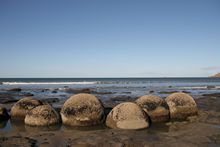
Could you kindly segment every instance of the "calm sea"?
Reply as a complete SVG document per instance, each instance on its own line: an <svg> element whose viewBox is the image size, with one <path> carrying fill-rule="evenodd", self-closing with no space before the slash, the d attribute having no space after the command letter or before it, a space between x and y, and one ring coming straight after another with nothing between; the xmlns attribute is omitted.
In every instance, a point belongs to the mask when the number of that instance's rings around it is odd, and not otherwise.
<svg viewBox="0 0 220 147"><path fill-rule="evenodd" d="M220 86L220 78L0 78L0 83L3 85L86 85L91 84L95 85L100 84L105 84L124 85L143 84L147 86L155 86L153 85L161 86L165 85L174 86L180 86L184 85L189 86L189 85L196 86L205 86L209 85Z"/></svg>
<svg viewBox="0 0 220 147"><path fill-rule="evenodd" d="M154 91L156 95L164 96L163 93L165 91L189 91L193 95L214 92L220 92L220 78L5 78L0 80L0 89L17 88L21 88L27 91L27 92L31 92L37 95L40 93L34 92L38 89L42 89L46 88L51 90L58 89L59 93L47 93L46 92L47 96L56 95L54 96L65 94L61 92L66 88L91 88L97 91L106 92L113 92L117 95L123 95L127 92L129 96L138 96L146 94L149 94L150 91ZM110 96L102 95L102 98L108 97Z"/></svg>

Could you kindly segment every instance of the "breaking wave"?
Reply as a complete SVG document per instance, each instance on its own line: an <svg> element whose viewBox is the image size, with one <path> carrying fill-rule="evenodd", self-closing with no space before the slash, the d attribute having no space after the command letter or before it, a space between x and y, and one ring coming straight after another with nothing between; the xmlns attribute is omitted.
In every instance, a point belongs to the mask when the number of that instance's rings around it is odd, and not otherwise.
<svg viewBox="0 0 220 147"><path fill-rule="evenodd" d="M3 85L85 85L92 84L96 84L99 82L2 82Z"/></svg>

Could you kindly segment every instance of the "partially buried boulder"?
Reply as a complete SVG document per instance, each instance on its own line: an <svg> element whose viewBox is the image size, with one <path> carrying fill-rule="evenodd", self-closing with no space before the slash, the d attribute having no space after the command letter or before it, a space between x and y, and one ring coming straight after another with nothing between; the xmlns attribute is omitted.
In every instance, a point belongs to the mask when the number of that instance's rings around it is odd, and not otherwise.
<svg viewBox="0 0 220 147"><path fill-rule="evenodd" d="M34 99L31 97L28 97L21 99L17 102L15 103L11 109L11 116L14 120L15 118L18 119L24 119L27 113L34 108L38 106L43 105L43 102L39 100Z"/></svg>
<svg viewBox="0 0 220 147"><path fill-rule="evenodd" d="M103 122L104 118L104 108L102 104L94 95L88 94L78 94L69 98L64 104L61 110L61 116L63 124L69 125L72 126L89 126L99 124Z"/></svg>
<svg viewBox="0 0 220 147"><path fill-rule="evenodd" d="M6 108L2 107L0 107L0 121L7 120L11 117L9 115Z"/></svg>
<svg viewBox="0 0 220 147"><path fill-rule="evenodd" d="M58 113L49 105L43 105L39 106L33 109L29 112L27 114L25 118L25 124L33 126L47 126L57 124L60 122L60 117Z"/></svg>
<svg viewBox="0 0 220 147"><path fill-rule="evenodd" d="M153 95L145 95L136 100L136 102L149 116L152 122L159 122L168 121L169 119L169 108L167 104L164 100L157 96Z"/></svg>
<svg viewBox="0 0 220 147"><path fill-rule="evenodd" d="M188 118L186 117L197 115L198 111L198 109L196 104L194 100L190 95L180 92L176 93L174 93L168 96L165 100L167 103L169 107L170 111L170 118L174 120L184 120Z"/></svg>
<svg viewBox="0 0 220 147"><path fill-rule="evenodd" d="M106 125L111 128L126 129L141 129L148 128L149 126L149 120L147 115L137 104L130 102L126 102L122 103L113 108L111 112L108 115L106 121Z"/></svg>

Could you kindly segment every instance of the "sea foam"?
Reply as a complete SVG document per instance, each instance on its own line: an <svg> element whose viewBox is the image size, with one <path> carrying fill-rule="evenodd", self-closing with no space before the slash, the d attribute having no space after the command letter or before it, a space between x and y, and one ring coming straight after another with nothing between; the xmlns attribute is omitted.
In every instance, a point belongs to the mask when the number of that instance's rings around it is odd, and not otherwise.
<svg viewBox="0 0 220 147"><path fill-rule="evenodd" d="M6 85L83 85L92 84L96 84L99 82L88 82L82 81L84 82L4 82L1 84Z"/></svg>

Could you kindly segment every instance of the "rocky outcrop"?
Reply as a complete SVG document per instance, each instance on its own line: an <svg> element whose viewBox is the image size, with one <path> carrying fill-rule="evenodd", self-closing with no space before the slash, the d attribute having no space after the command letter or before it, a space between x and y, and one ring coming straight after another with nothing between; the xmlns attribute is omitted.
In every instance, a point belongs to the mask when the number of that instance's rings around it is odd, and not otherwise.
<svg viewBox="0 0 220 147"><path fill-rule="evenodd" d="M220 73L218 73L216 74L209 77L216 78L220 78Z"/></svg>

